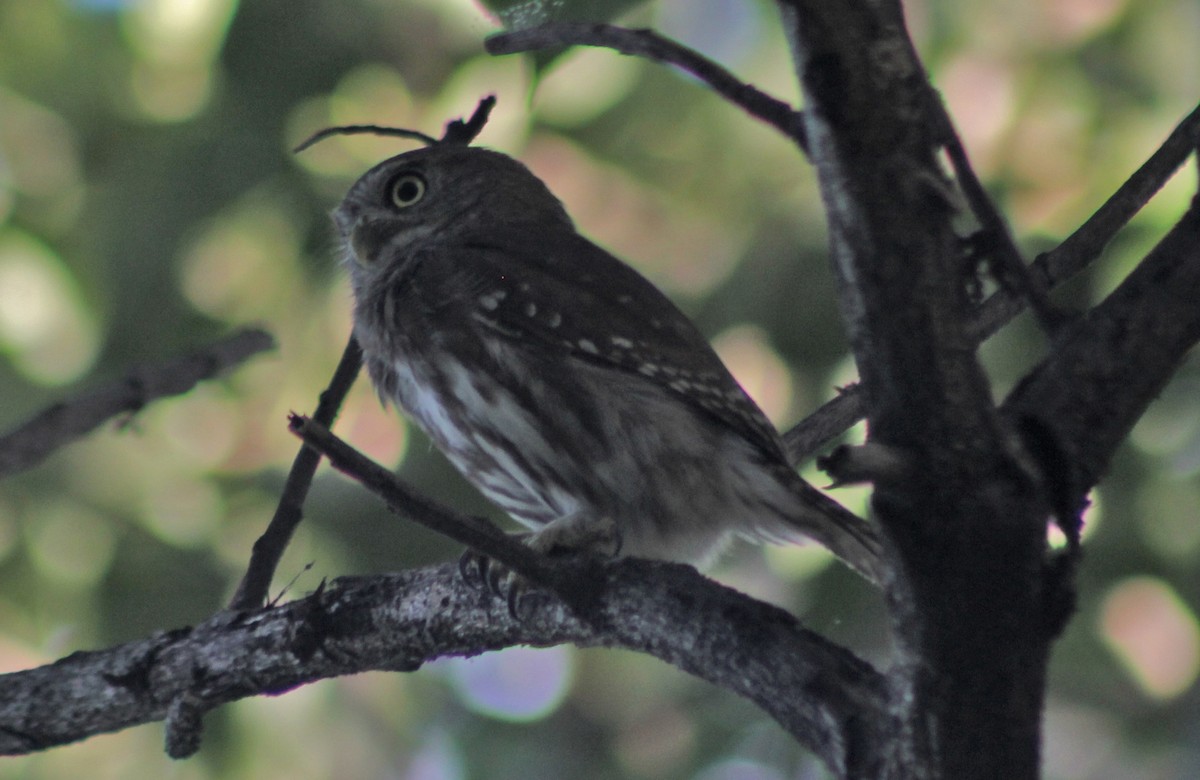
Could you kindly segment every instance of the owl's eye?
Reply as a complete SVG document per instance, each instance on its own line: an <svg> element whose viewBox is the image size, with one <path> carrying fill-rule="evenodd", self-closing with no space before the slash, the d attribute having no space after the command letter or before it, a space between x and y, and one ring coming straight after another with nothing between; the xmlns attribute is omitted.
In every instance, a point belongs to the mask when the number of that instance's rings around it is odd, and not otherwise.
<svg viewBox="0 0 1200 780"><path fill-rule="evenodd" d="M392 202L397 208L404 209L412 206L422 199L426 191L426 182L420 175L412 173L406 173L398 176L390 183L388 190Z"/></svg>

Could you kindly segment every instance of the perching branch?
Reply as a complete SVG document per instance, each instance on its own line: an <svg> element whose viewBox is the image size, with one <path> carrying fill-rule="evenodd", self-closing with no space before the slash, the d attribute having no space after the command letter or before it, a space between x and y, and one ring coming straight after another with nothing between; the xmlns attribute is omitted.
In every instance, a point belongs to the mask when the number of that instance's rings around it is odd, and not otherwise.
<svg viewBox="0 0 1200 780"><path fill-rule="evenodd" d="M450 655L470 655L517 645L547 646L564 643L622 648L647 653L753 701L832 767L844 766L849 752L865 750L873 730L889 729L882 675L851 653L801 626L791 614L710 581L688 566L627 559L601 568L593 621L580 621L557 600L539 600L516 621L500 599L465 585L452 564L369 578L342 578L304 599L262 610L220 613L208 622L97 652L79 652L47 666L0 676L0 755L24 754L188 712L182 723L169 724L167 737L176 758L198 745L201 714L222 704L256 695L275 695L308 682L372 670L413 671L428 661Z"/></svg>
<svg viewBox="0 0 1200 780"><path fill-rule="evenodd" d="M263 330L247 329L189 355L158 365L135 369L127 377L91 390L55 404L0 438L0 478L35 467L56 450L87 434L105 422L121 414L134 413L158 398L187 393L199 382L211 378L259 353L274 347L274 340Z"/></svg>
<svg viewBox="0 0 1200 780"><path fill-rule="evenodd" d="M803 149L807 148L799 112L789 105L738 79L726 69L695 51L652 30L646 29L635 30L607 24L568 22L555 22L520 30L498 34L488 38L484 44L491 55L502 55L551 48L579 45L609 48L626 55L636 56L676 66L707 84L715 91L751 115L773 126Z"/></svg>

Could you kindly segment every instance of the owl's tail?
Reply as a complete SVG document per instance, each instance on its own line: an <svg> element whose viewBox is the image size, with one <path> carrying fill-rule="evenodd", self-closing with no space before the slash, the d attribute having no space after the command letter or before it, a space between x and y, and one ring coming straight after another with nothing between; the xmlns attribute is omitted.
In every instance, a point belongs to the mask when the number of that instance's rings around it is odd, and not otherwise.
<svg viewBox="0 0 1200 780"><path fill-rule="evenodd" d="M760 533L766 538L781 541L797 541L797 536L806 537L826 547L851 568L873 584L882 585L884 581L885 566L883 560L881 543L874 527L791 472L789 488L800 499L798 510L785 516L786 523L782 528L760 529Z"/></svg>

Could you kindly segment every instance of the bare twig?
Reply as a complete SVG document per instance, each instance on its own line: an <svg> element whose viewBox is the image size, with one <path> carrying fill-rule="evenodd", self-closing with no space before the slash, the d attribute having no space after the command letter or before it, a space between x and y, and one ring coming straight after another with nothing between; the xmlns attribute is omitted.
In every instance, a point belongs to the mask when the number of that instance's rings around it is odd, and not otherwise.
<svg viewBox="0 0 1200 780"><path fill-rule="evenodd" d="M626 55L636 56L676 66L712 87L715 91L753 116L773 126L806 150L807 144L800 119L801 114L791 106L738 79L726 69L695 51L648 29L631 29L605 24L569 22L557 22L491 36L485 43L488 52L496 56L555 47L581 45L609 48Z"/></svg>
<svg viewBox="0 0 1200 780"><path fill-rule="evenodd" d="M495 105L496 99L494 95L488 95L481 99L471 117L465 120L461 119L456 119L447 123L442 137L437 143L444 144L469 145L476 138L483 129L487 122L491 112Z"/></svg>
<svg viewBox="0 0 1200 780"><path fill-rule="evenodd" d="M1162 144L1081 227L1054 249L1039 256L1031 266L1044 289L1050 289L1080 272L1096 259L1111 240L1178 170L1200 144L1200 105L1173 130ZM1018 314L1025 304L1002 290L982 304L974 324L981 341L991 336Z"/></svg>
<svg viewBox="0 0 1200 780"><path fill-rule="evenodd" d="M328 458L334 468L361 482L366 488L384 500L392 511L403 514L419 524L482 553L536 583L552 586L551 566L530 548L504 533L485 519L464 515L434 501L414 490L389 471L355 450L316 421L300 415L292 415L289 428L314 451Z"/></svg>
<svg viewBox="0 0 1200 780"><path fill-rule="evenodd" d="M1200 143L1200 107L1196 107L1172 132L1163 143L1082 226L1055 248L1039 256L1029 267L1037 285L1045 290L1051 290L1080 272L1096 259L1111 240L1178 170ZM839 395L827 402L783 435L790 455L795 463L806 459L864 417L865 411L860 385L852 384L840 390ZM1003 288L991 296L978 307L971 325L977 339L982 342L994 335L1025 309L1028 300Z"/></svg>
<svg viewBox="0 0 1200 780"><path fill-rule="evenodd" d="M247 329L189 355L158 365L135 369L129 376L55 404L0 438L0 478L35 467L55 450L83 436L117 415L136 412L158 398L186 393L202 380L208 379L256 354L274 347L274 341L267 332L257 329Z"/></svg>
<svg viewBox="0 0 1200 780"><path fill-rule="evenodd" d="M323 140L334 135L345 135L368 134L380 136L396 137L420 141L428 146L438 145L438 140L422 132L408 129L368 124L364 125L345 125L328 127L314 133L291 150L297 155Z"/></svg>
<svg viewBox="0 0 1200 780"><path fill-rule="evenodd" d="M954 168L959 186L982 230L987 245L978 248L983 255L993 259L992 269L997 281L1028 301L1043 329L1052 335L1066 318L1049 299L1047 289L1039 284L1014 241L1007 223L975 173L951 119L941 100L931 100L940 126L943 144Z"/></svg>
<svg viewBox="0 0 1200 780"><path fill-rule="evenodd" d="M837 396L821 406L783 434L788 459L795 467L843 433L864 417L864 410L861 386L856 383L839 389Z"/></svg>
<svg viewBox="0 0 1200 780"><path fill-rule="evenodd" d="M293 153L300 153L326 138L337 135L348 135L367 134L388 137L396 137L420 141L430 147L445 144L467 145L473 141L483 128L496 101L494 94L481 99L471 117L467 120L457 119L447 123L442 139L438 139L416 130L368 124L360 125L347 125L328 127L314 133L294 148Z"/></svg>
<svg viewBox="0 0 1200 780"><path fill-rule="evenodd" d="M319 454L310 448L301 448L294 460L278 505L268 527L255 543L247 570L228 608L234 610L246 610L261 607L266 600L271 581L285 549L302 517L303 504L320 460ZM314 419L327 427L331 425L361 368L362 354L357 340L351 335L328 387L320 396Z"/></svg>

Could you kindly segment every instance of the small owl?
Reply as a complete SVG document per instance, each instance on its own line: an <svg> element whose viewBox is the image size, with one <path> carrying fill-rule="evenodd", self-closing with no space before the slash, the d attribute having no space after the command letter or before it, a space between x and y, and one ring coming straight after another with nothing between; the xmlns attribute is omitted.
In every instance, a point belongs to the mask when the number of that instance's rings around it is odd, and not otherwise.
<svg viewBox="0 0 1200 780"><path fill-rule="evenodd" d="M355 296L354 327L371 378L381 398L403 410L477 489L531 531L530 543L544 551L593 547L614 533L623 555L703 563L736 535L775 542L815 539L868 579L878 579L878 541L869 525L803 481L788 464L779 434L731 375L698 330L663 294L635 270L579 234L559 200L524 165L505 155L476 147L442 144L402 154L376 165L356 182L334 214Z"/></svg>

